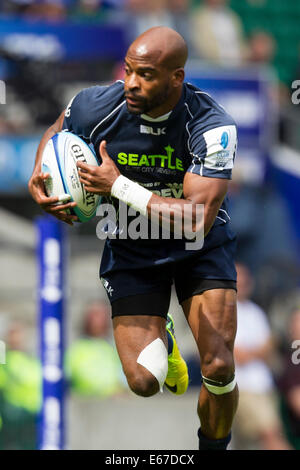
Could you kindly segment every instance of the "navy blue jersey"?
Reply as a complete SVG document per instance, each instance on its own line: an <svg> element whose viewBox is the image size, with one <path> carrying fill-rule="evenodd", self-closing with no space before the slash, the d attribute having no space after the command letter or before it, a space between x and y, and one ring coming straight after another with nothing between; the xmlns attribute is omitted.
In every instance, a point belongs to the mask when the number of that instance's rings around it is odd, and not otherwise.
<svg viewBox="0 0 300 470"><path fill-rule="evenodd" d="M123 175L137 182L153 192L164 197L183 198L183 179L186 171L205 177L230 179L236 151L237 135L235 122L211 96L188 83L184 83L181 98L173 110L165 116L154 119L146 115L134 115L128 111L124 95L124 83L119 81L109 86L95 86L83 90L73 98L67 108L63 128L80 136L88 143L93 144L100 164L99 145L102 140L107 140L107 151ZM106 266L113 268L125 268L131 258L131 267L151 264L190 256L191 252L184 249L184 240L108 240L104 255ZM215 220L214 226L223 225L225 231L230 230L226 197ZM203 250L207 249L205 240ZM108 251L114 250L114 255ZM123 252L126 247L127 255Z"/></svg>

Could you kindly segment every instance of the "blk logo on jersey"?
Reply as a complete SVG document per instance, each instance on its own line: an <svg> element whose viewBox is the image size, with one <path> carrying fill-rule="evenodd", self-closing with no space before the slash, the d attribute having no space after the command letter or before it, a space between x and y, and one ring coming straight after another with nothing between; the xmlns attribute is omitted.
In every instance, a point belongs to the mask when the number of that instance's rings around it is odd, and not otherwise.
<svg viewBox="0 0 300 470"><path fill-rule="evenodd" d="M154 129L150 126L140 125L140 133L145 134L150 134L155 136L166 135L166 128L167 127Z"/></svg>

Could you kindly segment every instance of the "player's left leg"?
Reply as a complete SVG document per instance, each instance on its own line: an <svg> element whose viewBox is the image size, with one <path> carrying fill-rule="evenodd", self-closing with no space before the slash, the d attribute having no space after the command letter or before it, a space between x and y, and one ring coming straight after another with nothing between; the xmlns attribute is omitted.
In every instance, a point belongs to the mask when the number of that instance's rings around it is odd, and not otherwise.
<svg viewBox="0 0 300 470"><path fill-rule="evenodd" d="M213 448L217 448L219 443L221 448L225 448L230 439L230 434L232 423L238 402L238 390L234 380L234 365L233 350L236 331L236 291L232 289L220 289L207 290L200 295L195 295L182 302L182 307L195 339L200 353L201 369L204 380L200 392L198 406L198 413L201 424L201 430L199 430L200 448L209 448L211 443Z"/></svg>

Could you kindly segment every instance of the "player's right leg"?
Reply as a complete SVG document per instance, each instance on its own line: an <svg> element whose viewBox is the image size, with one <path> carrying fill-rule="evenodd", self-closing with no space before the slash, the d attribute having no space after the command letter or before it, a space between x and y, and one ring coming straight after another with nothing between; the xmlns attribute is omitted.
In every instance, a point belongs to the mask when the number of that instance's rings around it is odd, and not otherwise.
<svg viewBox="0 0 300 470"><path fill-rule="evenodd" d="M170 328L169 321L166 329L166 322L170 302L172 278L168 267L160 266L156 267L108 272L103 273L101 278L111 304L115 342L124 371L130 388L137 394L143 396L150 396L158 392L166 384L173 393L180 394L184 393L188 384L188 377L186 365L179 352L174 335L174 325Z"/></svg>
<svg viewBox="0 0 300 470"><path fill-rule="evenodd" d="M166 322L165 318L160 316L136 315L122 315L113 317L114 336L117 349L128 384L131 390L138 395L146 397L156 394L163 386L168 370L168 359L166 330L165 326Z"/></svg>
<svg viewBox="0 0 300 470"><path fill-rule="evenodd" d="M168 369L168 343L166 329L166 320L170 302L171 290L171 280L167 271L161 267L157 268L130 269L103 273L101 278L111 304L114 335L116 346L129 387L136 394L142 396L150 396L156 393L162 388L165 381Z"/></svg>

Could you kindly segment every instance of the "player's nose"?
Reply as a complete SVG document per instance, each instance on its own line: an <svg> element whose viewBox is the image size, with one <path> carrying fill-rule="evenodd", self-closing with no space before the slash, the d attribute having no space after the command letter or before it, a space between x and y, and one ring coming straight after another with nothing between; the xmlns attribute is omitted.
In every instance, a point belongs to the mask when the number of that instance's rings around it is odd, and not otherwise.
<svg viewBox="0 0 300 470"><path fill-rule="evenodd" d="M140 86L137 74L133 72L127 78L126 83L126 87L128 91L133 91L131 90L139 89Z"/></svg>

